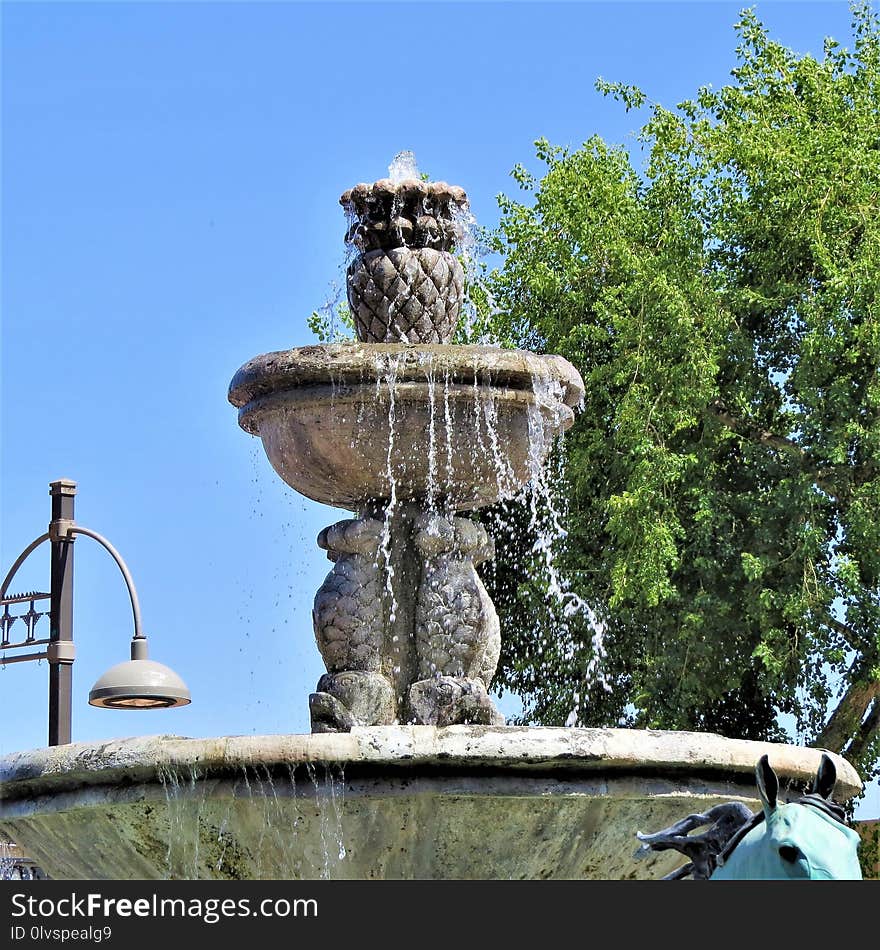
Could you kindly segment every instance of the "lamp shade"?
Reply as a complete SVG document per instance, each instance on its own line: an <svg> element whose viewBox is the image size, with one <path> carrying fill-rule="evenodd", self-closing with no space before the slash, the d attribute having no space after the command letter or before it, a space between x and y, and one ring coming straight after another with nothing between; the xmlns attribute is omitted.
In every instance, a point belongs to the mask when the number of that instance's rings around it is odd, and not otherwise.
<svg viewBox="0 0 880 950"><path fill-rule="evenodd" d="M148 659L134 659L113 666L96 681L89 694L89 703L97 707L128 709L168 708L186 705L191 702L190 692L183 680L169 667Z"/></svg>

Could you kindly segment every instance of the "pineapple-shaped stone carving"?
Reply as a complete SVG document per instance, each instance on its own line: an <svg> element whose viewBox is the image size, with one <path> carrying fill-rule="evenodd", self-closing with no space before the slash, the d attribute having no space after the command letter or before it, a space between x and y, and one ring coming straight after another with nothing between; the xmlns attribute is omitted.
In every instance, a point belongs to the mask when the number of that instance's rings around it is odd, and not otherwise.
<svg viewBox="0 0 880 950"><path fill-rule="evenodd" d="M415 545L423 559L421 580L417 595L415 638L418 661L418 681L411 686L409 696L410 717L416 722L442 725L465 723L499 724L504 722L488 697L488 688L497 666L501 646L499 621L493 605L475 567L494 554L492 542L482 526L463 518L449 518L433 513L423 513L415 522Z"/></svg>
<svg viewBox="0 0 880 950"><path fill-rule="evenodd" d="M359 341L368 342L449 343L459 319L464 289L464 272L453 252L463 233L459 217L469 206L464 189L441 182L425 182L414 178L396 182L384 178L372 184L359 184L344 193L339 200L353 221L345 240L360 252L347 270L347 293Z"/></svg>
<svg viewBox="0 0 880 950"><path fill-rule="evenodd" d="M383 522L371 518L345 519L323 530L316 541L335 564L315 596L313 619L316 641L328 671L319 681L316 693L310 697L312 732L349 731L353 725L387 724L395 721L395 707L393 686L382 672L382 655L384 631L382 576L378 564Z"/></svg>

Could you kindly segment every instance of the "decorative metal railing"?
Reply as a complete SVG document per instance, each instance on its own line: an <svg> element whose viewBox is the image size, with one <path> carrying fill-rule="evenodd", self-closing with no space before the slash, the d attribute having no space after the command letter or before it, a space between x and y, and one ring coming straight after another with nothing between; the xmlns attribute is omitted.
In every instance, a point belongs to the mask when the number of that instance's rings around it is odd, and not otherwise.
<svg viewBox="0 0 880 950"><path fill-rule="evenodd" d="M47 651L40 651L8 655L7 651L27 650L50 643L49 629L45 630L45 636L39 635L37 628L42 618L47 618L46 624L40 626L49 627L50 609L38 610L37 603L50 600L51 595L45 592L31 591L24 593L11 595L0 598L0 666L4 666L13 663L45 659L49 656ZM24 631L18 626L19 622L24 626ZM27 612L20 612L27 605Z"/></svg>

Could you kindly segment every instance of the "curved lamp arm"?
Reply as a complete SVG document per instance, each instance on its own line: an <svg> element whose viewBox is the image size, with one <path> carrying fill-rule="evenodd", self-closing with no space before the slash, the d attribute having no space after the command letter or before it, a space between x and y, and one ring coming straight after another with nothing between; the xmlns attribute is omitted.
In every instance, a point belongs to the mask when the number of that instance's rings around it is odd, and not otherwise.
<svg viewBox="0 0 880 950"><path fill-rule="evenodd" d="M76 524L73 524L66 528L66 534L80 534L90 537L102 545L114 559L121 571L129 594L133 613L134 625L133 639L145 639L141 626L141 620L139 604L134 584L127 566L122 558L109 541L96 532Z"/></svg>
<svg viewBox="0 0 880 950"><path fill-rule="evenodd" d="M49 532L46 532L30 544L19 556L6 576L0 588L0 598L5 597L9 585L20 567L31 553L44 542L50 538Z"/></svg>
<svg viewBox="0 0 880 950"><path fill-rule="evenodd" d="M79 534L85 535L95 540L103 546L113 558L121 571L128 591L132 607L134 627L133 639L146 639L142 631L140 610L137 595L132 578L127 566L119 553L107 539L92 530L76 524L66 524L62 522L59 527L58 538ZM28 547L23 550L9 571L0 587L0 598L4 597L10 584L18 570L33 551L50 538L51 532L46 532L31 543Z"/></svg>

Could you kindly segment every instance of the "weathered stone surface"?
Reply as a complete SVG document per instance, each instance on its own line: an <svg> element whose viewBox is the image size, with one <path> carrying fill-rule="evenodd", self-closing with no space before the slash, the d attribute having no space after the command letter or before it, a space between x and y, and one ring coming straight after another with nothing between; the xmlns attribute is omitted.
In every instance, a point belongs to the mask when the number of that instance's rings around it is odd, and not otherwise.
<svg viewBox="0 0 880 950"><path fill-rule="evenodd" d="M320 691L309 695L309 704L311 731L316 734L346 732L360 724L347 705L328 692Z"/></svg>
<svg viewBox="0 0 880 950"><path fill-rule="evenodd" d="M445 344L450 342L458 321L463 298L464 276L460 262L448 252L425 247L418 249L400 247L387 250L376 250L359 256L347 269L347 293L359 341L373 343L401 342Z"/></svg>
<svg viewBox="0 0 880 950"><path fill-rule="evenodd" d="M377 672L346 671L337 673L326 674L319 680L316 693L310 696L310 711L312 732L346 732L358 726L390 725L396 722L397 707L394 689L389 679Z"/></svg>
<svg viewBox="0 0 880 950"><path fill-rule="evenodd" d="M563 357L488 346L466 345L430 345L341 343L306 346L268 353L249 360L237 371L230 384L228 398L232 405L242 410L240 423L245 431L258 435L256 420L250 420L245 408L261 397L288 390L333 385L338 392L367 383L374 385L391 372L398 383L423 383L429 375L439 382L449 381L450 385L518 391L534 393L537 382L557 383L560 388L558 402L570 408L579 404L584 397L584 384L577 370Z"/></svg>
<svg viewBox="0 0 880 950"><path fill-rule="evenodd" d="M424 513L415 523L415 545L422 558L422 573L418 593L415 634L418 654L418 674L423 680L439 675L452 677L481 678L486 688L491 684L500 652L500 628L497 614L486 590L476 571L476 566L494 555L494 548L484 528L475 522L460 518L450 519L434 513ZM436 720L419 719L427 724Z"/></svg>
<svg viewBox="0 0 880 950"><path fill-rule="evenodd" d="M431 248L442 251L452 251L463 236L463 229L456 218L469 207L464 189L442 182L425 182L415 179L406 179L399 182L384 179L371 184L362 183L346 191L339 200L352 222L345 241L364 253L378 249L386 250L400 247Z"/></svg>
<svg viewBox="0 0 880 950"><path fill-rule="evenodd" d="M75 744L14 754L0 759L0 827L54 878L95 879L221 878L312 879L324 876L353 879L660 878L685 860L669 852L644 861L635 860L636 832L667 826L687 814L735 799L760 808L754 781L755 762L766 752L786 791L799 791L811 782L822 756L819 750L700 734L627 730L457 726L447 728L386 726L330 735L248 736L201 739L158 737ZM857 774L842 757L832 756L839 774L834 799L844 802L862 790Z"/></svg>
<svg viewBox="0 0 880 950"><path fill-rule="evenodd" d="M488 725L504 725L504 718L497 710L488 695L485 685L481 679L438 675L415 683L409 689L407 708L407 721L419 725L449 726L459 724Z"/></svg>
<svg viewBox="0 0 880 950"><path fill-rule="evenodd" d="M381 667L385 625L383 609L384 576L379 565L383 523L375 519L365 518L343 520L323 530L318 537L318 546L326 550L334 566L314 598L313 621L316 640L327 670L332 673L343 671L379 671Z"/></svg>

